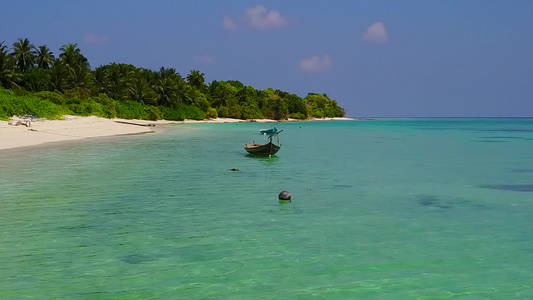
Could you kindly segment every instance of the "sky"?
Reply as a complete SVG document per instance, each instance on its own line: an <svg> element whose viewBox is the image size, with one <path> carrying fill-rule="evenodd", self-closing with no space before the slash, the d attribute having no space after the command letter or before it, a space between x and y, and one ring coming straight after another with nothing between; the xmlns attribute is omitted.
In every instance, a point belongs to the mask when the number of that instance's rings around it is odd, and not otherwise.
<svg viewBox="0 0 533 300"><path fill-rule="evenodd" d="M326 94L344 108L348 117L533 117L533 0L357 0L278 0L274 1L200 0L193 1L165 0L86 0L25 1L0 1L0 41L9 47L19 39L27 38L36 46L47 45L57 57L62 45L76 43L93 68L112 63L125 63L148 69L175 68L184 78L194 69L203 73L206 81L236 80L260 90L270 88L277 89L304 97L309 93Z"/></svg>

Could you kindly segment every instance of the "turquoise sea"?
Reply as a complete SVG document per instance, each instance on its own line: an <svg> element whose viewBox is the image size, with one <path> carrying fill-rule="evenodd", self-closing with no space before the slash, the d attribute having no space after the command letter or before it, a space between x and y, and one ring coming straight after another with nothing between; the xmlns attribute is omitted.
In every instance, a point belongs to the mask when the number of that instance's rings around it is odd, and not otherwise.
<svg viewBox="0 0 533 300"><path fill-rule="evenodd" d="M247 156L243 144L267 141L259 132L263 123L242 123L169 125L163 133L58 143L0 152L0 299L533 299L533 119L382 119L372 120L277 123L283 148L271 159ZM292 193L292 203L279 204L278 195L283 189Z"/></svg>

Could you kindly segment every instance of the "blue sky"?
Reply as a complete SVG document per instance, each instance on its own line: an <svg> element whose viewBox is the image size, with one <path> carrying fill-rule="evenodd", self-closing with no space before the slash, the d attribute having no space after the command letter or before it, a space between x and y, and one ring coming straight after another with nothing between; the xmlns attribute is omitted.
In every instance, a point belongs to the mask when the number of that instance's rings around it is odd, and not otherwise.
<svg viewBox="0 0 533 300"><path fill-rule="evenodd" d="M326 94L345 108L349 117L533 117L533 0L464 0L430 1L365 0L357 1L342 0L239 1L233 0L161 1L117 0L94 1L58 0L50 1L27 0L23 1L1 1L0 41L10 46L20 38L27 38L36 46L47 45L57 57L61 45L76 43L94 68L109 63L126 63L155 70L161 67L174 68L184 77L192 70L201 70L208 83L214 80L238 80L259 89L275 88L304 97L310 92Z"/></svg>

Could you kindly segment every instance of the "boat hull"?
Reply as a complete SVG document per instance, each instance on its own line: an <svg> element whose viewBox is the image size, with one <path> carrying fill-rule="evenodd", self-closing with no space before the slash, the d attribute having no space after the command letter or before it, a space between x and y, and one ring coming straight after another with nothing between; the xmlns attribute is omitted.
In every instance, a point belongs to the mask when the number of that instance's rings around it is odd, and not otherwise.
<svg viewBox="0 0 533 300"><path fill-rule="evenodd" d="M258 144L253 144L245 145L244 148L249 154L261 156L270 156L275 154L280 150L280 146L276 145L271 142L267 144L262 145Z"/></svg>

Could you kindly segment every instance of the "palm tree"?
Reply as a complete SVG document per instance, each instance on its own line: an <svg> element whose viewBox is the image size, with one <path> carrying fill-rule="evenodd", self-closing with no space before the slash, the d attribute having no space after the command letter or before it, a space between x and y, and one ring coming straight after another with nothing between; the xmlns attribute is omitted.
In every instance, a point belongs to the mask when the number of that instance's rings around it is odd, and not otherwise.
<svg viewBox="0 0 533 300"><path fill-rule="evenodd" d="M7 48L4 44L4 42L0 42L0 86L3 86L5 88L13 88L18 87L17 83L21 77L19 73L15 73L16 67L14 60L7 52Z"/></svg>
<svg viewBox="0 0 533 300"><path fill-rule="evenodd" d="M26 72L22 73L22 79L21 84L25 89L29 91L34 92L44 91L48 89L50 85L50 71L42 68L35 68L35 67L27 70Z"/></svg>
<svg viewBox="0 0 533 300"><path fill-rule="evenodd" d="M177 91L177 95L179 99L179 102L185 104L189 105L194 103L194 94L196 90L189 85L184 79L179 79L177 82L177 86L178 90Z"/></svg>
<svg viewBox="0 0 533 300"><path fill-rule="evenodd" d="M214 80L209 86L208 91L208 96L211 107L215 108L219 108L223 106L227 106L227 101L225 93L226 82L224 81L218 81Z"/></svg>
<svg viewBox="0 0 533 300"><path fill-rule="evenodd" d="M113 63L113 64L105 66L107 74L107 80L106 92L109 97L116 100L126 100L129 95L129 88L131 87L133 80L135 76L136 69L133 65L123 64L117 64Z"/></svg>
<svg viewBox="0 0 533 300"><path fill-rule="evenodd" d="M235 95L239 102L239 104L241 104L249 102L257 102L257 91L251 86L243 86L242 88L238 89L237 93Z"/></svg>
<svg viewBox="0 0 533 300"><path fill-rule="evenodd" d="M138 70L139 72L139 76L143 78L147 83L151 84L155 84L157 81L159 77L159 74L156 72L152 70L143 68L139 68Z"/></svg>
<svg viewBox="0 0 533 300"><path fill-rule="evenodd" d="M143 77L139 76L138 78L133 79L131 86L128 89L131 99L139 102L145 104L157 104L152 102L153 96L153 91L148 83Z"/></svg>
<svg viewBox="0 0 533 300"><path fill-rule="evenodd" d="M63 64L60 60L54 60L51 66L50 71L50 90L55 91L62 93L65 91L66 86L69 73L69 70L67 66Z"/></svg>
<svg viewBox="0 0 533 300"><path fill-rule="evenodd" d="M205 83L204 74L197 70L191 70L190 74L188 75L187 76L187 82L192 86L201 91L204 91L205 87Z"/></svg>
<svg viewBox="0 0 533 300"><path fill-rule="evenodd" d="M179 99L176 94L178 90L178 86L173 80L169 78L164 78L166 79L159 80L158 84L153 87L159 105L170 107L176 107L181 104Z"/></svg>
<svg viewBox="0 0 533 300"><path fill-rule="evenodd" d="M69 75L67 80L68 88L75 88L88 89L91 87L93 80L93 76L90 69L83 66L79 65L74 67L69 68Z"/></svg>
<svg viewBox="0 0 533 300"><path fill-rule="evenodd" d="M22 72L24 72L33 66L35 59L36 52L35 51L35 46L29 42L27 38L23 39L18 39L18 41L13 44L13 52L10 54L15 58L15 62L18 68Z"/></svg>
<svg viewBox="0 0 533 300"><path fill-rule="evenodd" d="M167 68L161 67L158 73L159 77L159 79L165 79L169 78L174 79L180 79L182 78L180 74L173 68Z"/></svg>
<svg viewBox="0 0 533 300"><path fill-rule="evenodd" d="M110 87L109 74L108 74L106 66L100 66L94 70L94 77L96 85L97 92L100 93L106 93Z"/></svg>
<svg viewBox="0 0 533 300"><path fill-rule="evenodd" d="M51 64L54 59L54 55L46 45L42 45L44 46L39 46L39 47L36 51L36 63L38 67L45 69L49 69L49 68Z"/></svg>
<svg viewBox="0 0 533 300"><path fill-rule="evenodd" d="M0 43L0 52L3 53L7 53L7 47L4 45L3 45L5 41L4 41Z"/></svg>
<svg viewBox="0 0 533 300"><path fill-rule="evenodd" d="M59 55L59 58L62 62L71 67L74 67L78 65L81 65L85 67L90 67L87 59L82 55L80 50L75 43L69 43L71 44L64 45L59 49L63 52Z"/></svg>

